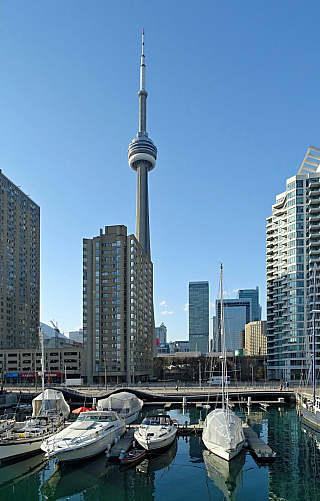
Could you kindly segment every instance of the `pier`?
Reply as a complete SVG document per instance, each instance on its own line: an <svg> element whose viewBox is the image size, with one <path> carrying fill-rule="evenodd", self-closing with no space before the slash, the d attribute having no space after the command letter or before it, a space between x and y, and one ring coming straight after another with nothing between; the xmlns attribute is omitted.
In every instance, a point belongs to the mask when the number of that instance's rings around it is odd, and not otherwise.
<svg viewBox="0 0 320 501"><path fill-rule="evenodd" d="M273 459L276 457L276 453L257 435L247 423L243 423L243 431L250 453L259 461L268 461ZM132 424L127 427L127 433L112 447L110 451L106 451L107 458L115 460L119 459L121 451L126 452L132 447L134 438L133 439L134 431L141 425L137 424ZM199 420L199 423L191 424L186 422L183 424L179 423L177 426L177 436L197 435L201 435L203 430L203 421Z"/></svg>

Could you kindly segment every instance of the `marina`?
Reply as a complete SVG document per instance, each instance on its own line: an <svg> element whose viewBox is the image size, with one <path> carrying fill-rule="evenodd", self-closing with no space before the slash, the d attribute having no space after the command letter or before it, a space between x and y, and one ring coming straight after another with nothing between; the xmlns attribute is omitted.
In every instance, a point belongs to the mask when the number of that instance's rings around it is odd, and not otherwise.
<svg viewBox="0 0 320 501"><path fill-rule="evenodd" d="M66 501L98 500L104 498L117 501L129 499L158 500L178 500L193 499L195 495L206 501L217 500L237 500L257 501L269 499L271 492L274 500L289 500L302 499L307 501L316 499L315 494L320 485L317 474L320 469L320 436L302 422L294 405L270 406L267 411L253 404L248 415L248 406L236 407L235 411L243 421L243 428L248 445L233 461L227 462L207 452L201 440L201 425L208 409L198 409L194 406L186 408L171 406L170 416L178 422L176 442L168 450L146 455L141 462L123 470L119 460L120 452L130 450L137 423L129 425L129 431L111 448L109 456L104 454L76 464L61 465L54 459L47 460L40 454L20 463L16 473L13 465L1 465L0 470L0 499L4 501ZM139 421L152 412L148 405L140 412ZM163 411L163 408L154 407L152 411ZM299 481L291 482L293 473ZM231 463L226 470L225 463Z"/></svg>

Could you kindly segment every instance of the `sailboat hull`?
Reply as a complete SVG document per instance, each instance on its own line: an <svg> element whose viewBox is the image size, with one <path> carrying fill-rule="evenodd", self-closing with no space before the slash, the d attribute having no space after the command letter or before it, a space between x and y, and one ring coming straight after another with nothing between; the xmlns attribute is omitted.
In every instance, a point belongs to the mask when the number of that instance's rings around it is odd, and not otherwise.
<svg viewBox="0 0 320 501"><path fill-rule="evenodd" d="M204 444L209 451L218 456L228 461L232 460L236 456L240 453L244 444L244 437L241 419L232 411L228 409L217 409L209 413L204 423L202 438Z"/></svg>
<svg viewBox="0 0 320 501"><path fill-rule="evenodd" d="M311 424L318 427L320 430L320 413L318 412L314 413L303 406L301 408L301 413L303 418Z"/></svg>

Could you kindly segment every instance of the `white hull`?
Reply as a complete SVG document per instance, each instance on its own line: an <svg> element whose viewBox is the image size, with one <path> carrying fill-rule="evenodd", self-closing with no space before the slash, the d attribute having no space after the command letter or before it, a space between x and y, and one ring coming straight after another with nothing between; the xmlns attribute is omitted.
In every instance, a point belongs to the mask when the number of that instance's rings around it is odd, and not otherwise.
<svg viewBox="0 0 320 501"><path fill-rule="evenodd" d="M134 413L129 415L124 418L126 424L130 424L134 422L137 418L139 414L140 410L139 410Z"/></svg>
<svg viewBox="0 0 320 501"><path fill-rule="evenodd" d="M320 413L318 412L315 413L307 409L302 405L301 408L301 412L304 419L314 426L320 428Z"/></svg>
<svg viewBox="0 0 320 501"><path fill-rule="evenodd" d="M15 458L22 457L26 455L30 455L37 452L41 453L41 444L44 437L38 437L40 438L22 440L24 439L11 440L4 443L0 443L0 462L7 461Z"/></svg>
<svg viewBox="0 0 320 501"><path fill-rule="evenodd" d="M221 458L228 461L232 460L235 457L240 453L243 447L243 442L239 444L237 448L230 452L226 450L222 447L212 443L208 442L204 439L202 439L205 446L209 451Z"/></svg>
<svg viewBox="0 0 320 501"><path fill-rule="evenodd" d="M154 439L146 439L139 434L139 430L138 430L134 433L134 437L137 442L145 449L148 451L152 451L161 449L167 447L172 444L175 439L177 431L176 427L170 431L171 432L162 437Z"/></svg>
<svg viewBox="0 0 320 501"><path fill-rule="evenodd" d="M239 454L244 444L244 436L241 419L231 410L222 408L223 409L216 409L207 415L204 424L202 436L203 443L210 452L228 461L229 461Z"/></svg>
<svg viewBox="0 0 320 501"><path fill-rule="evenodd" d="M76 421L63 430L42 443L41 448L46 453L46 457L55 457L62 462L72 462L87 459L105 452L108 446L112 446L117 438L123 436L126 430L125 422L113 411L89 411L81 413Z"/></svg>
<svg viewBox="0 0 320 501"><path fill-rule="evenodd" d="M120 431L121 430L117 429L109 433L105 436L100 438L95 441L85 445L79 446L69 450L64 450L60 452L56 452L55 456L59 461L64 462L69 462L80 461L100 454L106 451L110 443L111 447L114 444L115 440L120 435Z"/></svg>

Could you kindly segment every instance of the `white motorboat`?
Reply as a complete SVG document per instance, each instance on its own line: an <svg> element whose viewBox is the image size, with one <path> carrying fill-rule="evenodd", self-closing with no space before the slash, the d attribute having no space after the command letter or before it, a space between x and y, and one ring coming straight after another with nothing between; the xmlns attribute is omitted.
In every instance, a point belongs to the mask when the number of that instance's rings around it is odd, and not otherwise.
<svg viewBox="0 0 320 501"><path fill-rule="evenodd" d="M147 416L142 422L138 429L134 433L135 440L145 449L149 451L152 451L166 447L172 444L175 439L177 431L177 427L171 419L169 415L160 414L156 415Z"/></svg>
<svg viewBox="0 0 320 501"><path fill-rule="evenodd" d="M245 441L242 424L242 420L232 411L228 408L227 403L228 399L227 380L226 347L225 341L224 320L223 293L222 270L222 263L220 269L220 299L221 303L220 330L222 345L222 375L221 379L222 385L222 408L216 408L207 415L203 427L202 439L207 449L218 456L228 461L240 453Z"/></svg>
<svg viewBox="0 0 320 501"><path fill-rule="evenodd" d="M133 423L137 418L139 413L143 406L143 401L133 394L128 392L118 392L120 393L115 393L104 399L98 400L97 405L97 410L112 410L116 412L119 416L125 420L126 424Z"/></svg>
<svg viewBox="0 0 320 501"><path fill-rule="evenodd" d="M125 433L126 429L125 421L112 411L88 411L80 413L76 421L63 430L42 442L41 449L46 453L46 457L55 457L62 462L66 462L77 461L92 457L104 452L114 444Z"/></svg>

